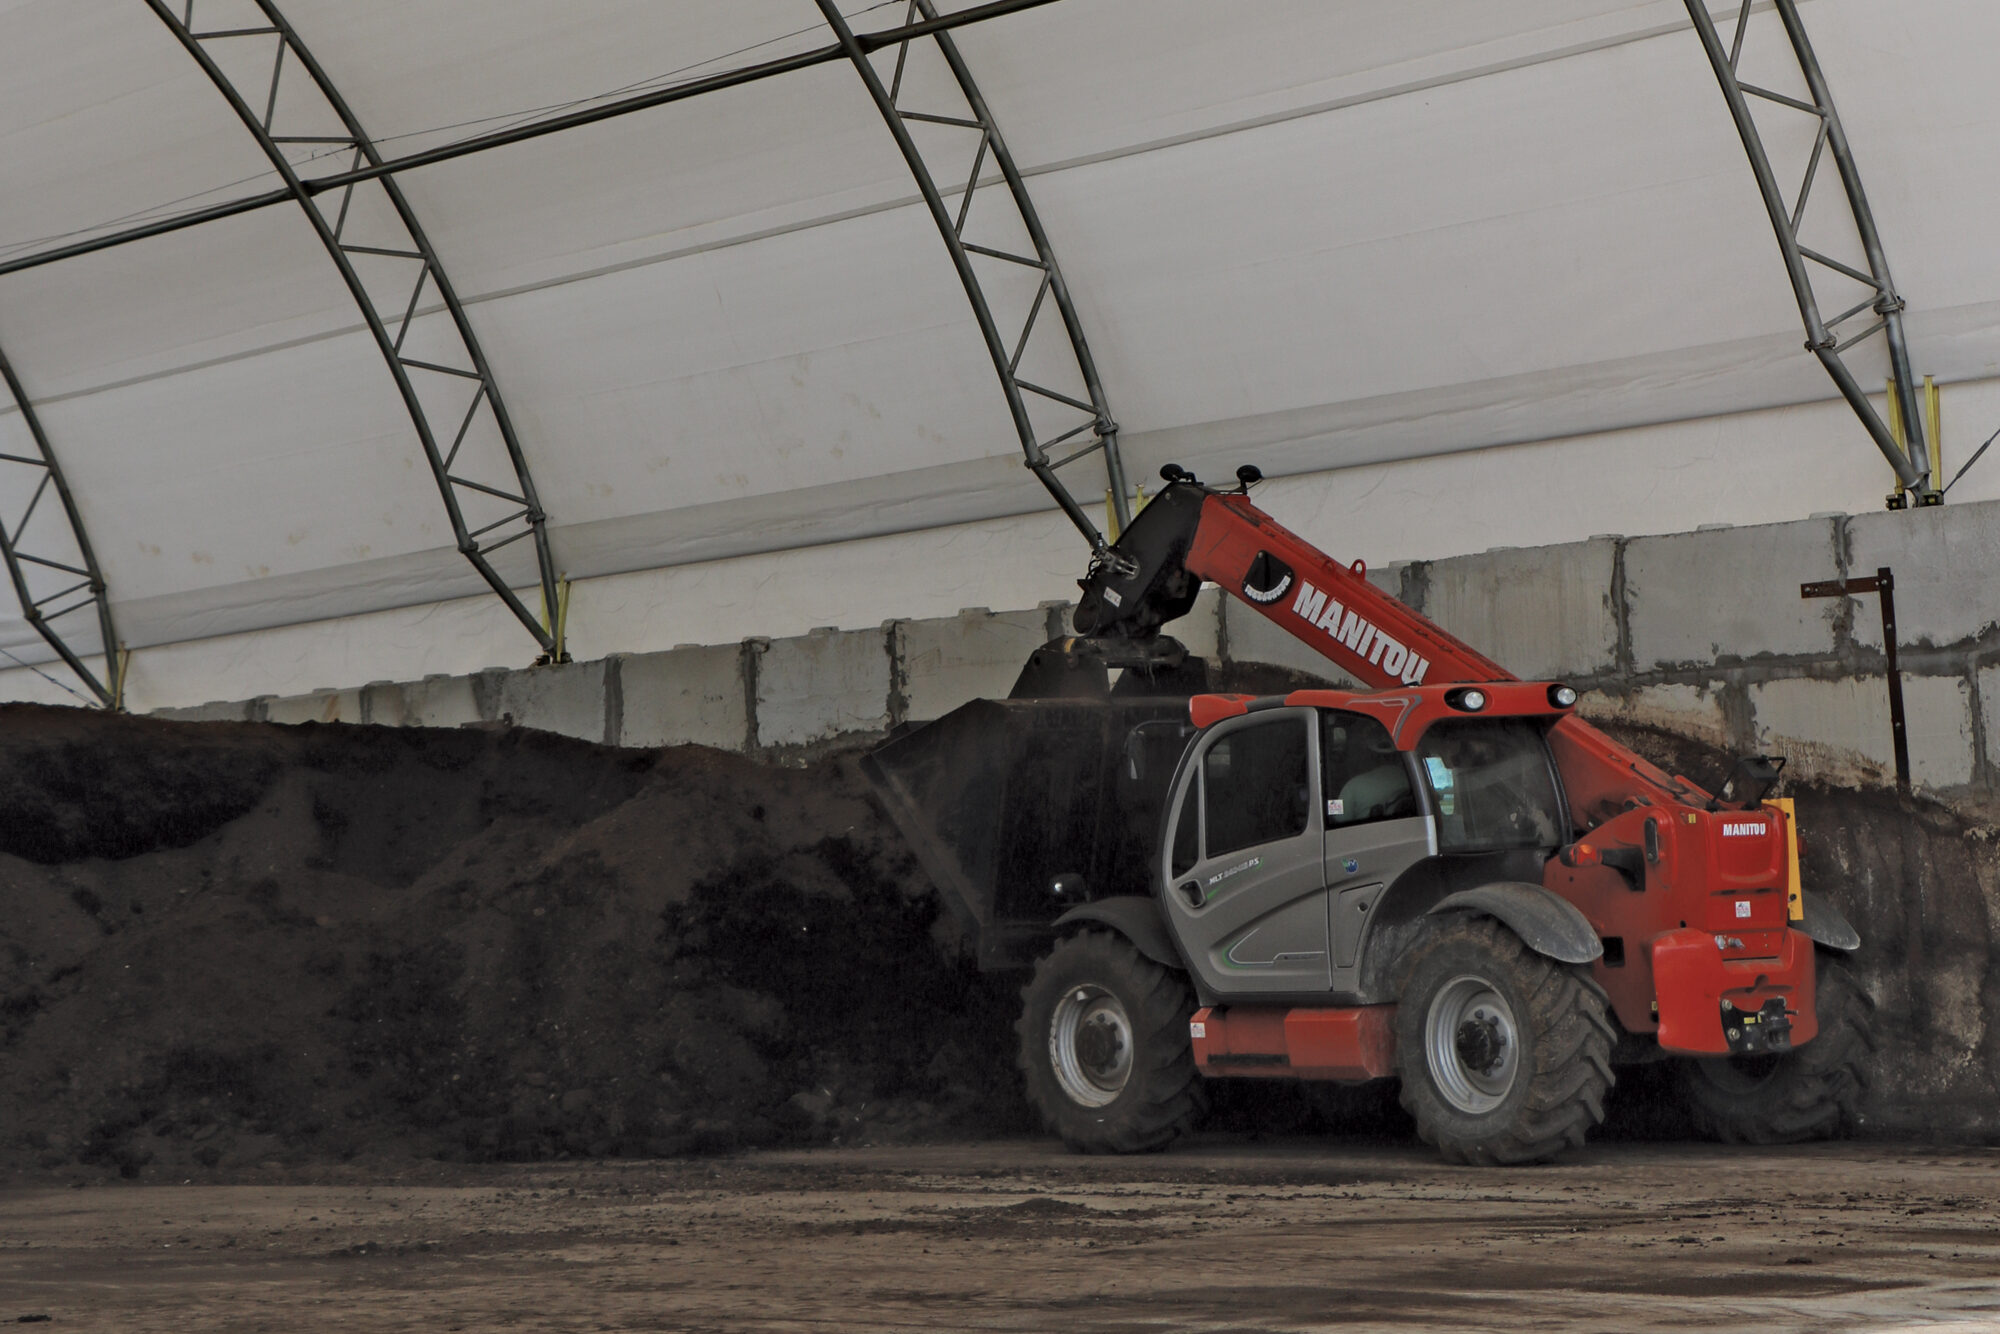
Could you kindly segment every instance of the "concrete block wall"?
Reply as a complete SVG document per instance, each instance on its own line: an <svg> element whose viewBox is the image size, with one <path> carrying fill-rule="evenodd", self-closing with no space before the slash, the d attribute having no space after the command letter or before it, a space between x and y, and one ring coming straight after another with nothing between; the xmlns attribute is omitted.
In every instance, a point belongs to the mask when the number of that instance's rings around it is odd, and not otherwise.
<svg viewBox="0 0 2000 1334"><path fill-rule="evenodd" d="M1502 549L1475 556L1408 567L1400 596L1471 645L1524 678L1600 675L1617 671L1621 639L1614 588L1618 577L1618 543L1607 538L1558 547Z"/></svg>
<svg viewBox="0 0 2000 1334"><path fill-rule="evenodd" d="M783 639L752 638L732 645L684 645L665 652L615 655L602 660L518 669L494 667L463 677L436 676L410 682L376 681L363 686L157 711L155 716L193 721L248 721L453 727L471 724L516 724L608 744L642 748L694 743L777 759L800 758L878 738L899 722L934 718L975 697L1006 696L1031 651L1067 630L1069 603L1049 603L1031 610L999 613L971 607L950 618L891 621L874 630L826 629ZM1188 618L1196 652L1213 653L1217 637L1213 593L1204 600L1207 615Z"/></svg>
<svg viewBox="0 0 2000 1334"><path fill-rule="evenodd" d="M890 650L898 672L896 683L901 703L890 710L898 719L933 719L973 698L1005 697L1031 652L1067 630L1066 605L1058 603L1031 610L995 614L984 608L968 608L952 619L892 622L898 640Z"/></svg>
<svg viewBox="0 0 2000 1334"><path fill-rule="evenodd" d="M1579 542L1383 567L1368 577L1522 676L1567 678L1583 689L1592 715L1668 727L1729 748L1786 753L1797 776L1866 784L1889 782L1893 767L1879 610L1874 596L1802 600L1800 583L1894 570L1913 781L1932 793L1990 798L2000 786L2000 593L2000 502L1625 539L1611 534ZM1009 611L968 608L956 616L612 657L600 661L353 687L164 711L162 716L442 726L507 721L612 744L654 746L691 742L776 757L798 756L880 735L902 721L933 718L974 697L1004 695L1031 650L1067 630L1067 603ZM1327 676L1331 665L1213 587L1173 630L1195 653L1229 662L1261 662Z"/></svg>
<svg viewBox="0 0 2000 1334"><path fill-rule="evenodd" d="M664 653L615 655L607 661L607 683L618 691L617 708L607 707L605 728L607 739L626 746L653 747L690 743L740 751L753 745L751 692L748 683L749 645L683 646Z"/></svg>
<svg viewBox="0 0 2000 1334"><path fill-rule="evenodd" d="M890 695L894 673L892 632L886 627L882 630L845 632L830 628L816 630L805 636L774 640L751 639L749 661L754 667L754 745L793 751L821 746L848 735L884 733L890 724Z"/></svg>
<svg viewBox="0 0 2000 1334"><path fill-rule="evenodd" d="M1873 594L1811 600L1800 597L1801 583L1892 572L1913 783L1936 795L1987 801L2000 783L2000 605L2000 528L2000 505L1983 503L1626 539L1614 536L1541 548L1498 551L1411 566L1404 575L1405 600L1522 675L1566 678L1586 690L1585 710L1596 716L1668 727L1729 748L1786 754L1794 776L1868 785L1893 781L1893 753L1879 602Z"/></svg>

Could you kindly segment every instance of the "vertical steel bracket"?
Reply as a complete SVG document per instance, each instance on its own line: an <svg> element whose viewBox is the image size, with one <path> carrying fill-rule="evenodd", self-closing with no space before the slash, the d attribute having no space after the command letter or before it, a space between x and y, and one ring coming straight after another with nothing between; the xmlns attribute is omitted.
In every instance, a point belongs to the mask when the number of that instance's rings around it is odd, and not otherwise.
<svg viewBox="0 0 2000 1334"><path fill-rule="evenodd" d="M1906 796L1912 790L1905 707L1898 657L1897 626L1893 594L1894 578L1890 567L1879 567L1875 575L1841 580L1809 582L1801 585L1801 599L1841 597L1870 592L1878 593L1882 621L1893 752L1898 791Z"/></svg>
<svg viewBox="0 0 2000 1334"><path fill-rule="evenodd" d="M1915 492L1920 505L1938 504L1942 496L1931 470L1902 320L1905 303L1896 290L1861 178L1829 89L1794 0L1772 0L1809 93L1808 101L1743 81L1738 73L1754 0L1742 0L1730 43L1726 48L1704 0L1684 0L1716 76L1745 149L1779 245L1807 334L1806 349L1816 355L1895 472L1900 487L1889 499L1890 508L1903 508L1903 491ZM1822 161L1830 155L1835 164L1866 259L1866 271L1803 245L1799 228ZM1750 105L1752 98L1818 120L1815 143L1794 201L1787 203ZM1906 449L1875 408L1845 359L1847 353L1879 332L1886 340L1893 391L1908 429ZM1831 320L1823 319L1814 286L1814 272L1838 274L1871 290L1863 300ZM1865 327L1843 335L1840 327L1869 313L1876 318Z"/></svg>
<svg viewBox="0 0 2000 1334"><path fill-rule="evenodd" d="M408 200L392 176L385 174L327 192L338 201L331 220L314 198L317 192L287 156L286 148L306 146L352 170L383 165L383 158L320 65L271 0L255 0L265 24L197 31L194 0L177 13L163 0L145 0L227 100L313 226L361 312L408 411L446 509L458 549L540 646L546 661L568 660L560 631L542 623L490 563L494 552L526 537L533 541L543 606L556 606L558 575L534 481L497 384L450 280ZM341 128L339 133L283 134L273 129L287 60L301 68ZM252 104L207 48L215 42L267 42L274 53L267 82ZM393 244L359 244L344 238L358 188L380 189L405 235ZM427 289L448 313L459 346L441 360L407 355L405 342ZM496 428L514 489L466 477L465 447L483 417ZM381 310L356 268L356 256L408 265L415 278L400 309ZM418 389L416 377L470 388L470 396L446 448ZM469 495L478 505L505 511L474 529L464 511Z"/></svg>
<svg viewBox="0 0 2000 1334"><path fill-rule="evenodd" d="M19 517L0 514L0 552L26 620L106 709L122 708L119 650L104 579L71 492L42 425L11 363L0 351L0 378L21 416L36 449L33 456L0 453L0 463L10 470L31 469L40 474ZM105 680L90 671L58 622L86 609L94 610L106 665ZM54 492L78 556L73 561L59 541L53 553L46 542L57 533L31 539L28 527L50 490ZM35 586L53 584L39 593Z"/></svg>
<svg viewBox="0 0 2000 1334"><path fill-rule="evenodd" d="M901 105L912 48L923 36L894 43L895 65L887 84L833 0L816 0L895 139L946 246L965 291L999 379L1028 465L1097 553L1108 550L1108 541L1057 472L1071 463L1101 452L1112 514L1120 531L1130 520L1130 502L1113 419L1079 319L1052 248L1022 178L978 86L947 30L927 33L944 59L965 106L962 112L917 111ZM1030 242L1032 255L983 246L963 239L990 158ZM1020 373L1021 362L1047 305L1056 308L1075 362L1081 393L1073 393L1027 380ZM910 128L912 123L955 128L976 136L962 193L954 213ZM1038 289L1017 334L1004 338L973 257L998 264L1019 266L1040 275ZM1030 399L1085 418L1043 438L1029 411ZM908 0L905 25L939 18L932 0ZM1075 443L1088 432L1088 443Z"/></svg>

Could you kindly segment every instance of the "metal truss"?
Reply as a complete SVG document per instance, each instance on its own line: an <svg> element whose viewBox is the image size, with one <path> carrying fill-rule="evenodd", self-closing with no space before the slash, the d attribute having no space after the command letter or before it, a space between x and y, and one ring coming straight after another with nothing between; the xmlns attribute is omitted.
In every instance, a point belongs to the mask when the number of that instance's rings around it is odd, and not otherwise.
<svg viewBox="0 0 2000 1334"><path fill-rule="evenodd" d="M315 191L286 154L302 146L350 171L384 168L384 159L310 51L271 0L253 0L264 22L197 30L194 0L177 13L163 0L146 1L223 94L313 226L367 323L412 420L446 510L458 549L540 645L547 661L568 659L557 625L558 577L535 485L494 376L443 266L400 186L386 173ZM546 626L491 564L494 553L524 538L533 540ZM419 306L428 295L448 313L450 330L430 320L413 345ZM262 83L246 92L216 58L226 46L232 68L256 68ZM298 67L311 87L285 81L288 65ZM252 67L245 48L270 54Z"/></svg>
<svg viewBox="0 0 2000 1334"><path fill-rule="evenodd" d="M346 170L300 180L308 195L322 194L402 172L436 164L837 61L849 59L846 47L836 44L687 80L643 93L600 101L583 109L529 120L500 130L470 136L432 148ZM0 276L41 266L294 201L296 193L288 186L174 214L128 228L108 230L87 238L0 261ZM1051 4L1058 0L990 0L925 22L857 36L857 41L869 52L903 41Z"/></svg>
<svg viewBox="0 0 2000 1334"><path fill-rule="evenodd" d="M544 516L502 398L455 292L393 174L848 58L857 45L864 53L1050 3L1054 0L990 0L941 17L926 7L925 21L625 97L394 158L382 157L317 62L270 0L254 0L262 21L196 31L194 0L187 0L178 15L160 0L147 2L223 94L285 183L279 188L0 262L0 274L17 272L289 202L302 207L360 308L413 419L462 551L554 661L565 658L562 610L566 600L549 550ZM0 513L0 550L26 619L101 702L121 707L122 660L101 572L47 437L11 366L0 354L0 374L32 439L35 455L0 453L0 479L22 474L18 492L29 497L18 518ZM527 535L534 537L547 628L493 571L490 554ZM208 49L210 43L261 40L271 55L258 113ZM455 355L419 358L403 350L427 286L444 306L456 337ZM460 454L483 424L496 432L515 490L461 476ZM110 685L92 674L57 622L95 607ZM446 419L458 422L450 449L441 454L419 383L470 394ZM372 185L399 231L387 245L354 239L347 231L350 220L368 211ZM403 264L400 306L378 307L356 263ZM305 178L286 159L285 146L307 146L348 166ZM318 105L300 112L294 98L281 103L280 90L287 59L303 70ZM274 122L316 110L322 122L309 133L280 134ZM43 504L51 489L69 526L70 543L49 529L53 508ZM464 507L467 502L503 510L497 520L472 528ZM1074 322L1051 257L1045 271L1068 321ZM336 202L331 219L316 201L321 194ZM487 542L488 535L510 527L516 530ZM1092 372L1091 399L1102 403Z"/></svg>
<svg viewBox="0 0 2000 1334"><path fill-rule="evenodd" d="M493 569L491 554L524 537L533 538L544 607L562 605L542 509L506 408L457 297L394 174L834 61L851 61L895 138L958 272L1001 382L1027 463L1101 557L1108 543L1057 471L1101 451L1113 516L1120 526L1129 521L1129 501L1114 421L1058 264L1014 161L949 31L1054 0L989 0L940 17L932 0L910 0L902 26L856 35L831 0L815 0L838 40L830 46L710 75L393 158L383 157L272 0L251 0L262 20L197 31L194 1L146 0L252 133L284 184L279 188L1 261L1 276L291 201L304 211L360 308L413 420L462 552L553 660L564 656L559 614L547 629ZM1702 0L1684 0L1727 100L1771 219L1813 351L1909 491L1924 505L1941 499L1929 462L1897 293L1850 148L1794 0L1772 0L1808 93L1799 98L1744 81L1737 74L1754 0L1743 1L1727 48ZM103 703L118 706L117 670L109 687L87 669L54 623L94 606L108 664L119 652L101 575L67 486L19 381L1 356L0 373L34 440L35 456L0 454L0 469L35 469L21 492L31 497L17 520L0 514L0 552L28 620ZM1867 267L1842 262L1801 242L1800 229L1820 165L1832 155ZM1752 99L1815 119L1817 136L1796 198L1787 203L1751 108ZM1907 433L1907 446L1877 412L1844 358L1880 332L1888 348L1895 413ZM975 198L1001 193L983 175L990 157L1022 240L1010 246L967 239ZM928 38L948 77L924 95L954 89L964 111L909 109ZM969 166L954 210L918 134L933 144L954 133ZM450 320L449 352L420 357L405 348L415 325L434 336L442 326L416 317L428 289ZM269 72L239 86L209 48L262 42ZM1024 377L1059 340L1035 336L1051 303L1062 325L1068 360L1055 376ZM1822 319L1815 279L1857 283L1868 296L1832 320ZM80 556L50 553L45 496L54 490ZM1011 276L1026 277L1031 293L1006 338L996 308ZM405 266L392 303L377 303L360 265ZM282 134L275 121L299 115L300 88L317 101L321 124ZM398 234L384 243L352 234L350 224L362 215L392 219ZM462 397L441 419L454 430L446 449L425 400L455 388ZM286 158L287 145L347 165L305 176ZM500 467L498 481L471 476L477 454ZM886 84L870 55L891 48L897 54ZM1044 430L1035 413L1082 416ZM1870 312L1875 322L1841 337L1841 328ZM70 577L43 593L49 572ZM305 75L282 84L288 62ZM31 545L28 523L43 517ZM1054 386L1073 373L1076 387Z"/></svg>
<svg viewBox="0 0 2000 1334"><path fill-rule="evenodd" d="M1773 227L1807 333L1806 346L1821 362L1893 469L1900 485L1888 503L1901 509L1904 489L1915 493L1920 506L1940 503L1942 496L1931 470L1902 318L1905 303L1896 290L1858 170L1825 79L1794 0L1771 0L1808 93L1804 99L1744 81L1738 76L1754 0L1743 0L1727 48L1703 0L1684 0L1742 139ZM1829 155L1833 159L1865 257L1866 271L1803 244L1800 230L1821 164ZM1805 115L1817 120L1816 136L1795 198L1788 204L1752 110L1752 99L1782 109L1772 115ZM1880 333L1886 341L1895 409L1906 433L1906 445L1878 413L1846 359L1849 352ZM1815 278L1822 282L1846 279L1866 290L1862 300L1831 320L1822 319ZM1843 336L1841 327L1869 314L1874 322Z"/></svg>
<svg viewBox="0 0 2000 1334"><path fill-rule="evenodd" d="M39 418L4 352L0 352L0 376L32 440L34 455L0 453L0 477L5 477L4 494L28 496L18 515L0 513L0 552L26 620L105 708L120 709L119 647L103 577L72 495ZM109 683L92 672L60 623L89 609L94 611ZM43 504L52 490L62 516L61 527L52 518L31 527L38 513L49 515Z"/></svg>
<svg viewBox="0 0 2000 1334"><path fill-rule="evenodd" d="M1092 454L1101 454L1112 513L1120 530L1131 518L1115 424L1073 303L1036 210L985 100L948 31L917 32L886 43L856 36L833 0L816 0L887 124L949 251L999 378L1028 465L1100 556L1109 543L1057 471ZM903 104L910 99L925 38L934 44L950 79L917 95L927 100L955 88L959 108L916 110ZM975 201L1005 194L1014 211L995 220L995 245L966 239ZM932 158L968 164L956 208L950 206L930 164ZM904 28L939 19L933 0L908 0ZM1073 376L1075 384L1055 387L1023 374L1029 365ZM1053 304L1068 348L1065 355L1054 337L1035 338ZM886 84L869 53L879 49L893 50L896 56ZM1019 296L1012 308L1005 337L998 309L1008 295ZM912 126L925 126L934 146L927 155ZM999 187L982 180L989 161L999 174ZM991 277L983 275L974 259L984 261Z"/></svg>

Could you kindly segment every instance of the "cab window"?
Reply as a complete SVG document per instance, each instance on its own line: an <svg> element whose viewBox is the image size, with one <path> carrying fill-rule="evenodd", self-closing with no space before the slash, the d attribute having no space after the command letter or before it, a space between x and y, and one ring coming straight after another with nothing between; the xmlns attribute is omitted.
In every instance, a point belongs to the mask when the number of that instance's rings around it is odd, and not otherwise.
<svg viewBox="0 0 2000 1334"><path fill-rule="evenodd" d="M1202 759L1202 784L1206 817L1206 857L1213 858L1253 846L1299 835L1307 829L1311 796L1308 735L1304 719L1295 715L1241 728L1218 739Z"/></svg>
<svg viewBox="0 0 2000 1334"><path fill-rule="evenodd" d="M1419 742L1415 752L1436 811L1440 850L1479 851L1527 848L1554 848L1564 841L1565 824L1541 727L1530 719L1496 719L1442 722L1432 727Z"/></svg>
<svg viewBox="0 0 2000 1334"><path fill-rule="evenodd" d="M1325 828L1330 829L1417 815L1420 811L1406 762L1383 723L1369 716L1328 710L1322 714L1322 755Z"/></svg>

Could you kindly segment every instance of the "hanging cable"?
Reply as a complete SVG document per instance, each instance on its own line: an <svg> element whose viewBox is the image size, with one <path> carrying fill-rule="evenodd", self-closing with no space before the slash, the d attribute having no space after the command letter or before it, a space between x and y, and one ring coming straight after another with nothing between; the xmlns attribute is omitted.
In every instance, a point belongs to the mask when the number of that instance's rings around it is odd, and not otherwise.
<svg viewBox="0 0 2000 1334"><path fill-rule="evenodd" d="M43 671L39 668L21 659L3 647L0 647L0 654L24 669L28 670L79 700L87 706L93 704L91 700L58 679Z"/></svg>
<svg viewBox="0 0 2000 1334"><path fill-rule="evenodd" d="M1946 485L1939 494L1946 494L1962 478L1996 440L2000 440L2000 429L1997 429L1971 456Z"/></svg>

